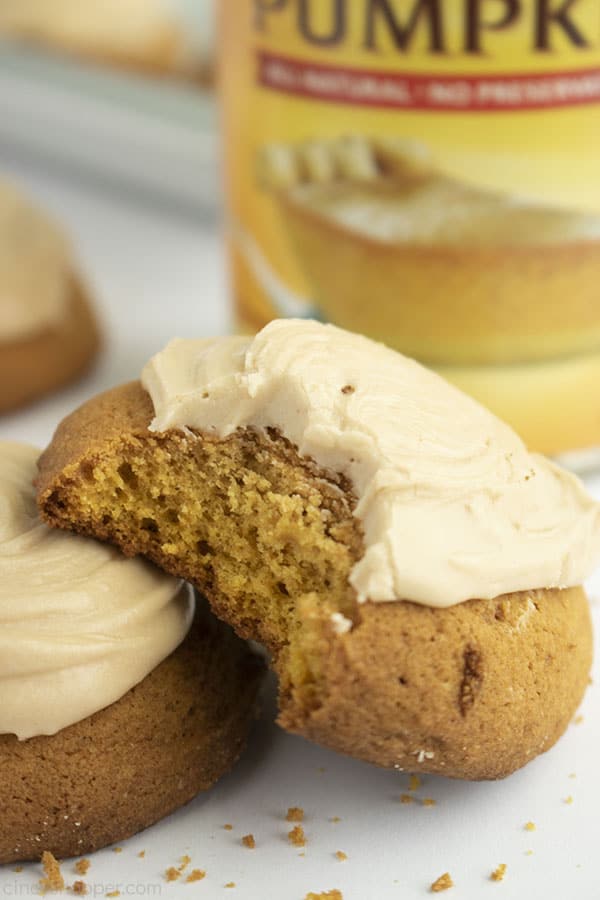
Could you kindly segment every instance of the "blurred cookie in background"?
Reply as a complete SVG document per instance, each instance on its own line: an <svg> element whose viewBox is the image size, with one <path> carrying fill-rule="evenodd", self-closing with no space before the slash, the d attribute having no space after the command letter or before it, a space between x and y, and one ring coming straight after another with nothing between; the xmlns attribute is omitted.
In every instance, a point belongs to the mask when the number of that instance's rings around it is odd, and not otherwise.
<svg viewBox="0 0 600 900"><path fill-rule="evenodd" d="M99 328L84 286L76 269L70 244L60 227L28 201L10 184L0 181L0 414L17 409L74 380L86 370L95 358L100 344Z"/></svg>
<svg viewBox="0 0 600 900"><path fill-rule="evenodd" d="M213 0L104 0L100 3L78 0L0 0L0 36L36 44L46 48L97 63L150 74L167 75L207 81L211 78L212 60Z"/></svg>

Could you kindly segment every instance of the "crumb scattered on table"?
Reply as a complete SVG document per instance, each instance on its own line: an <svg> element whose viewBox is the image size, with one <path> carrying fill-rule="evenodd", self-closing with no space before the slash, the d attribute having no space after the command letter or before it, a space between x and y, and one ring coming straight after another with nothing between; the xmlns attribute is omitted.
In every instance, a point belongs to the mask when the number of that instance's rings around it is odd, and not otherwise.
<svg viewBox="0 0 600 900"><path fill-rule="evenodd" d="M190 864L191 862L191 857L188 855L183 855L180 860L180 865L178 869L181 874Z"/></svg>
<svg viewBox="0 0 600 900"><path fill-rule="evenodd" d="M427 797L422 799L422 805L426 807L432 807L436 805L436 801L432 798L431 797Z"/></svg>
<svg viewBox="0 0 600 900"><path fill-rule="evenodd" d="M146 852L144 849L137 854L138 858L142 858L141 859L145 858Z"/></svg>
<svg viewBox="0 0 600 900"><path fill-rule="evenodd" d="M165 878L167 882L173 882L179 879L181 875L181 873L177 867L171 866L165 872Z"/></svg>
<svg viewBox="0 0 600 900"><path fill-rule="evenodd" d="M401 794L400 797L400 802L403 804L410 804L414 802L414 798L409 794Z"/></svg>
<svg viewBox="0 0 600 900"><path fill-rule="evenodd" d="M526 831L531 832L535 831L536 830L536 826L534 822L530 821L528 821L525 825L524 827Z"/></svg>
<svg viewBox="0 0 600 900"><path fill-rule="evenodd" d="M416 791L420 788L421 784L421 780L417 774L411 774L409 778L409 785L408 790L412 792Z"/></svg>
<svg viewBox="0 0 600 900"><path fill-rule="evenodd" d="M106 894L107 899L108 898L115 898L120 896L120 892L119 890L115 890Z"/></svg>
<svg viewBox="0 0 600 900"><path fill-rule="evenodd" d="M253 834L252 833L242 836L242 843L245 847L249 849L253 849L257 846Z"/></svg>
<svg viewBox="0 0 600 900"><path fill-rule="evenodd" d="M347 854L341 850L337 850L335 854L336 858L340 861L344 861L348 859Z"/></svg>
<svg viewBox="0 0 600 900"><path fill-rule="evenodd" d="M188 875L186 879L186 883L192 883L200 881L206 877L206 871L198 869L193 869Z"/></svg>
<svg viewBox="0 0 600 900"><path fill-rule="evenodd" d="M113 852L118 854L123 852L123 848L119 846L113 848Z"/></svg>
<svg viewBox="0 0 600 900"><path fill-rule="evenodd" d="M87 894L87 886L85 882L81 880L78 880L73 883L72 889L73 893L81 896Z"/></svg>
<svg viewBox="0 0 600 900"><path fill-rule="evenodd" d="M235 882L229 882L225 884L225 888L235 888L236 886Z"/></svg>
<svg viewBox="0 0 600 900"><path fill-rule="evenodd" d="M295 846L301 847L305 846L307 841L305 833L303 827L297 824L288 834L288 841Z"/></svg>
<svg viewBox="0 0 600 900"><path fill-rule="evenodd" d="M490 877L492 881L499 882L504 879L507 868L507 864L501 863L496 869L492 871Z"/></svg>
<svg viewBox="0 0 600 900"><path fill-rule="evenodd" d="M571 794L564 799L564 803L568 805L571 805L573 802L573 798Z"/></svg>
<svg viewBox="0 0 600 900"><path fill-rule="evenodd" d="M532 856L534 852L532 849L528 849L530 850L525 851L525 855L528 856Z"/></svg>
<svg viewBox="0 0 600 900"><path fill-rule="evenodd" d="M223 826L224 830L230 831L233 830L233 825L228 823Z"/></svg>
<svg viewBox="0 0 600 900"><path fill-rule="evenodd" d="M584 721L584 716L581 714L579 714L574 717L573 721L575 725L579 725L580 724Z"/></svg>
<svg viewBox="0 0 600 900"><path fill-rule="evenodd" d="M84 875L88 872L91 866L91 862L88 858L83 858L76 861L74 869L77 874Z"/></svg>
<svg viewBox="0 0 600 900"><path fill-rule="evenodd" d="M431 891L435 893L442 892L454 887L454 883L449 873L447 872L443 874L431 884Z"/></svg>
<svg viewBox="0 0 600 900"><path fill-rule="evenodd" d="M19 865L13 869L13 872L18 873L24 872L23 871L23 866Z"/></svg>
<svg viewBox="0 0 600 900"><path fill-rule="evenodd" d="M289 807L287 812L286 819L289 822L302 822L304 819L304 809L300 807L294 807Z"/></svg>
<svg viewBox="0 0 600 900"><path fill-rule="evenodd" d="M50 851L44 851L41 859L44 876L39 882L42 893L64 890L65 884L61 871L59 863Z"/></svg>
<svg viewBox="0 0 600 900"><path fill-rule="evenodd" d="M329 891L318 893L311 892L306 895L305 900L343 900L343 896L340 890L335 889Z"/></svg>
<svg viewBox="0 0 600 900"><path fill-rule="evenodd" d="M338 816L333 816L335 817L331 817L329 821L335 824L339 823L341 820L342 819Z"/></svg>

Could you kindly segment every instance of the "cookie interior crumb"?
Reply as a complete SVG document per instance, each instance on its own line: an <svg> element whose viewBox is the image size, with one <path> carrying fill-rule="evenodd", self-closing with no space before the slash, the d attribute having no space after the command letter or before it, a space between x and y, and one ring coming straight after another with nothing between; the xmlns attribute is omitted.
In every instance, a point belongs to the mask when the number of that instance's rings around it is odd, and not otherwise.
<svg viewBox="0 0 600 900"><path fill-rule="evenodd" d="M254 849L256 845L254 837L252 833L242 836L242 844L246 847L250 849Z"/></svg>
<svg viewBox="0 0 600 900"><path fill-rule="evenodd" d="M490 877L492 881L499 882L503 880L506 872L507 866L506 864L502 863L491 873Z"/></svg>
<svg viewBox="0 0 600 900"><path fill-rule="evenodd" d="M106 894L107 899L108 898L115 898L120 896L120 892L119 890L115 890Z"/></svg>
<svg viewBox="0 0 600 900"><path fill-rule="evenodd" d="M84 881L78 880L73 883L72 889L73 893L77 895L83 895L87 894L87 886Z"/></svg>
<svg viewBox="0 0 600 900"><path fill-rule="evenodd" d="M348 858L346 853L340 850L337 850L335 854L338 860L343 861L347 860Z"/></svg>
<svg viewBox="0 0 600 900"><path fill-rule="evenodd" d="M289 807L287 812L286 819L289 822L302 822L304 818L304 808L293 806L295 807Z"/></svg>
<svg viewBox="0 0 600 900"><path fill-rule="evenodd" d="M201 880L206 877L206 871L198 869L193 869L188 875L186 879L186 883L193 883Z"/></svg>
<svg viewBox="0 0 600 900"><path fill-rule="evenodd" d="M173 882L179 879L181 875L181 873L178 868L171 866L165 872L165 878L167 882Z"/></svg>
<svg viewBox="0 0 600 900"><path fill-rule="evenodd" d="M414 802L414 798L409 794L401 794L400 797L400 802L403 804L410 804Z"/></svg>
<svg viewBox="0 0 600 900"><path fill-rule="evenodd" d="M144 849L137 854L139 859L140 857L141 859L145 858L146 852Z"/></svg>
<svg viewBox="0 0 600 900"><path fill-rule="evenodd" d="M123 848L119 846L113 848L113 852L118 854L123 852Z"/></svg>
<svg viewBox="0 0 600 900"><path fill-rule="evenodd" d="M288 838L291 844L302 847L306 845L306 837L303 827L297 824L288 834Z"/></svg>
<svg viewBox="0 0 600 900"><path fill-rule="evenodd" d="M59 862L55 858L52 853L48 851L44 851L41 859L44 876L39 882L42 894L51 891L57 891L64 890L65 884L61 871Z"/></svg>
<svg viewBox="0 0 600 900"><path fill-rule="evenodd" d="M445 891L453 887L454 883L449 873L447 872L443 874L431 884L431 891L435 893Z"/></svg>
<svg viewBox="0 0 600 900"><path fill-rule="evenodd" d="M235 888L236 886L235 882L229 882L225 884L225 888Z"/></svg>
<svg viewBox="0 0 600 900"><path fill-rule="evenodd" d="M436 801L432 798L431 797L427 797L422 799L422 805L426 807L431 807L436 805Z"/></svg>
<svg viewBox="0 0 600 900"><path fill-rule="evenodd" d="M526 831L532 832L536 830L536 826L534 822L530 821L528 821L525 825L524 827Z"/></svg>
<svg viewBox="0 0 600 900"><path fill-rule="evenodd" d="M74 869L77 874L84 875L88 872L91 866L91 862L88 858L83 858L76 861Z"/></svg>
<svg viewBox="0 0 600 900"><path fill-rule="evenodd" d="M233 825L228 823L223 826L224 830L230 831L233 830Z"/></svg>

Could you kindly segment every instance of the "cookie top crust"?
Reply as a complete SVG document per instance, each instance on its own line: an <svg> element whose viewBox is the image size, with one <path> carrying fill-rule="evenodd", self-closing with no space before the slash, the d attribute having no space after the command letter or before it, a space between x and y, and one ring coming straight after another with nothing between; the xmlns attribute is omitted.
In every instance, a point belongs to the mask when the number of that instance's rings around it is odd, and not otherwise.
<svg viewBox="0 0 600 900"><path fill-rule="evenodd" d="M22 740L41 735L52 735L114 703L141 681L183 641L191 625L194 602L189 588L140 559L127 559L113 548L90 539L53 531L38 519L33 483L39 451L23 444L1 442L0 455L0 734L14 734Z"/></svg>
<svg viewBox="0 0 600 900"><path fill-rule="evenodd" d="M11 185L0 181L0 342L18 341L44 331L62 320L67 313L72 287L71 249L67 240L58 226L32 205Z"/></svg>
<svg viewBox="0 0 600 900"><path fill-rule="evenodd" d="M274 320L253 338L235 337L195 340L174 339L144 367L142 382L153 402L155 413L151 431L191 428L225 437L242 427L275 428L322 467L346 475L358 499L355 512L363 527L365 552L352 571L349 579L361 602L405 600L443 608L471 599L491 599L506 593L543 588L564 588L582 583L600 559L600 507L586 493L579 479L543 457L529 452L519 437L487 410L420 364L368 339L331 326L304 320Z"/></svg>

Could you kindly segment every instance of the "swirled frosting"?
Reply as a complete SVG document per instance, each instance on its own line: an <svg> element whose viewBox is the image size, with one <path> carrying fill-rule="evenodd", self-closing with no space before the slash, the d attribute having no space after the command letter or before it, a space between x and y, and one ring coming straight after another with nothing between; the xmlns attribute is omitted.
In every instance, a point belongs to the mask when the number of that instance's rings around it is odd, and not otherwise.
<svg viewBox="0 0 600 900"><path fill-rule="evenodd" d="M408 600L441 608L474 598L491 598L509 592L539 588L562 588L582 583L600 560L600 506L587 495L579 479L543 457L529 452L517 434L483 407L416 362L366 338L314 321L276 320L252 338L233 337L199 340L174 340L145 367L142 380L154 403L155 417L150 428L155 431L188 427L227 436L240 427L277 428L304 454L350 479L358 501L355 511L364 531L364 554L352 570L350 579L360 601Z"/></svg>
<svg viewBox="0 0 600 900"><path fill-rule="evenodd" d="M188 588L140 559L126 559L113 548L95 541L52 530L38 519L33 487L38 451L25 445L0 442L0 734L15 734L21 740L40 735L52 735L117 701L145 677L182 642L190 626L194 601Z"/></svg>

